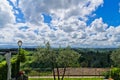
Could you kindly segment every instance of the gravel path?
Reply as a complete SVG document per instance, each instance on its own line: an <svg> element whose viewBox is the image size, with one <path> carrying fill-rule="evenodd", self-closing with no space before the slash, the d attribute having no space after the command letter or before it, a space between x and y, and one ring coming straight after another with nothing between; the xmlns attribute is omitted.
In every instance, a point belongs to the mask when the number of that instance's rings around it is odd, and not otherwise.
<svg viewBox="0 0 120 80"><path fill-rule="evenodd" d="M65 78L105 78L102 76L65 76ZM29 76L29 78L53 78L53 76ZM57 76L56 77L57 79Z"/></svg>

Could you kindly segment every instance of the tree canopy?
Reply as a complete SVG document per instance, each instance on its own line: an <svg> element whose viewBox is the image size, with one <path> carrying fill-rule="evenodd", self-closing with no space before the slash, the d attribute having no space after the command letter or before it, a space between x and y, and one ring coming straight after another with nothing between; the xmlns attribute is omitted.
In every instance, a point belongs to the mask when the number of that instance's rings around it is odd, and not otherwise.
<svg viewBox="0 0 120 80"><path fill-rule="evenodd" d="M51 69L52 69L54 74L53 74L55 78L54 68L59 68L60 67L64 68L72 66L76 64L78 64L78 60L80 56L80 54L76 52L69 47L68 47L64 49L53 50L50 46L49 42L48 42L44 45L46 45L45 48L44 48L41 47L37 49L35 56L35 61L36 61L40 64L44 64L43 68L44 67L51 67Z"/></svg>
<svg viewBox="0 0 120 80"><path fill-rule="evenodd" d="M116 50L112 52L111 57L111 58L113 61L115 66L116 66L120 67L120 48L118 49L116 49Z"/></svg>

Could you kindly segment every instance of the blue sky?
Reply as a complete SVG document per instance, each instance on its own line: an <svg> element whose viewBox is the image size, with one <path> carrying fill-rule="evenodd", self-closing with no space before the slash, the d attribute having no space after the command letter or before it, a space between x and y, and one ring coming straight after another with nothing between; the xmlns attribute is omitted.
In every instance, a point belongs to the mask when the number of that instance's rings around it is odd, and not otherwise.
<svg viewBox="0 0 120 80"><path fill-rule="evenodd" d="M115 0L104 0L104 2L103 7L99 7L95 12L97 16L98 17L102 17L104 22L108 24L110 26L119 26L120 22L119 18L120 19L119 5L119 3L120 1L118 0L113 1Z"/></svg>
<svg viewBox="0 0 120 80"><path fill-rule="evenodd" d="M58 0L60 1L54 0L35 0L37 1L31 0L1 0L0 3L0 32L0 47L10 47L10 45L15 47L18 45L16 44L18 40L22 40L24 44L22 45L25 47L30 47L35 46L44 45L45 42L49 41L52 47L57 47L60 45L65 48L68 44L69 45L73 47L90 48L104 48L119 47L120 45L120 1L118 0Z"/></svg>

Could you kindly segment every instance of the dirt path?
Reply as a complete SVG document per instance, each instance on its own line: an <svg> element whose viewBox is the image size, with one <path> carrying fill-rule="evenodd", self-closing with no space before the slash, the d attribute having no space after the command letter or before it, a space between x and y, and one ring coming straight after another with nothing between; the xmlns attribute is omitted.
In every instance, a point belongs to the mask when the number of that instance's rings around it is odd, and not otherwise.
<svg viewBox="0 0 120 80"><path fill-rule="evenodd" d="M65 76L65 78L105 78L102 76ZM53 76L29 76L29 78L53 78ZM56 78L57 78L57 77L56 76Z"/></svg>

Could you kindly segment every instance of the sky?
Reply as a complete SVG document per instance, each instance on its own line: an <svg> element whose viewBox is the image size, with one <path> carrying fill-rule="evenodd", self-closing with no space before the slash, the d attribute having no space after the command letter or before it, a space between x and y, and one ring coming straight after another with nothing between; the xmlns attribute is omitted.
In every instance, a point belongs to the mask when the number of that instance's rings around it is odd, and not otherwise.
<svg viewBox="0 0 120 80"><path fill-rule="evenodd" d="M83 48L115 48L120 46L120 1L118 0L0 0L0 47L5 47L3 48L12 47L17 47L17 42L18 40L22 40L24 48L25 47L43 46L45 42L49 41L52 47L58 47L60 46L65 47L67 46Z"/></svg>

